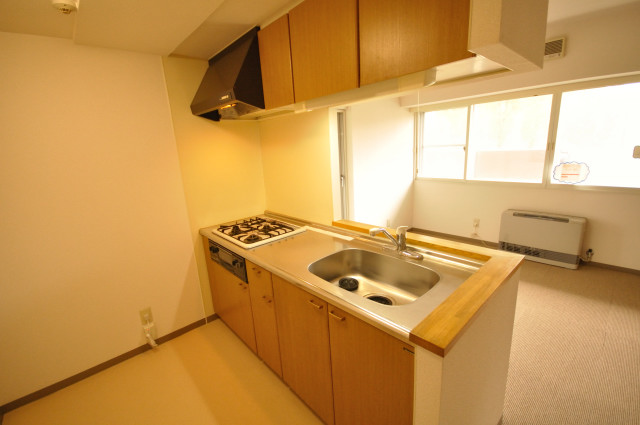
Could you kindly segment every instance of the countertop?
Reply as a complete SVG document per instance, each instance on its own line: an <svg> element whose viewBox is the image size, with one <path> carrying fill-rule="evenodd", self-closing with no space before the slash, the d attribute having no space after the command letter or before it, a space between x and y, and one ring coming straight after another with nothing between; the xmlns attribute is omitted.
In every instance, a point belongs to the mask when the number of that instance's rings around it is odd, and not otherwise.
<svg viewBox="0 0 640 425"><path fill-rule="evenodd" d="M331 226L323 226L284 216L273 215L277 218L307 226L307 231L256 248L246 249L217 236L212 226L200 230L201 235L227 248L254 263L325 300L330 303L351 313L388 333L438 354L444 356L491 295L515 273L524 258L520 255L448 241L442 239L407 233L407 244L434 254L427 255L424 264L441 274L441 280L426 294L410 304L399 306L389 306L380 304L344 290L312 274L308 269L309 264L332 253L349 248L359 248L394 256L383 239L368 237L368 229L376 226L346 221L337 221ZM450 259L461 259L452 268Z"/></svg>

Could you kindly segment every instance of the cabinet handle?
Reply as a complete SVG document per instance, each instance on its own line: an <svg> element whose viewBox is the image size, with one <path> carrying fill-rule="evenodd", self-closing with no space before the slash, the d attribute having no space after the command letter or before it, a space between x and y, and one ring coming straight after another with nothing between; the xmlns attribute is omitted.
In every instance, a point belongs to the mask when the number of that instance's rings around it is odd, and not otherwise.
<svg viewBox="0 0 640 425"><path fill-rule="evenodd" d="M310 302L309 303L314 307L319 310L321 310L323 306L321 305L316 304L313 299L308 301Z"/></svg>
<svg viewBox="0 0 640 425"><path fill-rule="evenodd" d="M345 317L343 317L339 316L332 311L329 311L329 315L333 317L336 320L340 321L344 321L345 319Z"/></svg>

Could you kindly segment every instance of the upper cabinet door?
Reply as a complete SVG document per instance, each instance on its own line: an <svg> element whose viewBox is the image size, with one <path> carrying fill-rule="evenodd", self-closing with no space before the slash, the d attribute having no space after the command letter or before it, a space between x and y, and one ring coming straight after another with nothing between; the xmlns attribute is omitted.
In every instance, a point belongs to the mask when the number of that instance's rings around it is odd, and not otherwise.
<svg viewBox="0 0 640 425"><path fill-rule="evenodd" d="M358 46L358 11L357 0L306 0L289 12L291 47L295 100L299 102L359 87Z"/></svg>
<svg viewBox="0 0 640 425"><path fill-rule="evenodd" d="M469 24L470 0L398 0L394 1L382 0L359 0L360 60L360 78L361 86L421 71L441 65L468 58L474 55L467 50Z"/></svg>
<svg viewBox="0 0 640 425"><path fill-rule="evenodd" d="M289 19L288 15L284 15L269 25L258 32L260 54L260 58L265 104L265 108L269 109L292 104L295 102L294 97L289 33Z"/></svg>

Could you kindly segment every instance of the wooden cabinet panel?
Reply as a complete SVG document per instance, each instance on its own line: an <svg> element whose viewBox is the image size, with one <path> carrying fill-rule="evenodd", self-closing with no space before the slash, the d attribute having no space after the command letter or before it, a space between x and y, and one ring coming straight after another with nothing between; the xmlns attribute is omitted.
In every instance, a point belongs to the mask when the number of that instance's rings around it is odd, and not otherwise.
<svg viewBox="0 0 640 425"><path fill-rule="evenodd" d="M329 319L335 418L336 425L362 424L373 425L404 424L411 425L413 418L413 384L414 362L413 347L329 304Z"/></svg>
<svg viewBox="0 0 640 425"><path fill-rule="evenodd" d="M248 280L249 284L257 350L258 356L275 372L282 377L282 373L276 317L271 273L256 265L246 260Z"/></svg>
<svg viewBox="0 0 640 425"><path fill-rule="evenodd" d="M334 424L332 383L331 378L331 362L329 344L329 333L327 315L327 303L273 274L272 278L275 298L282 365L283 379L314 412L327 424Z"/></svg>
<svg viewBox="0 0 640 425"><path fill-rule="evenodd" d="M258 32L258 36L260 53L260 58L265 106L268 109L294 104L293 76L292 72L290 42L289 33L289 20L288 15L284 15L269 25Z"/></svg>
<svg viewBox="0 0 640 425"><path fill-rule="evenodd" d="M470 0L397 0L392 2L385 0L359 0L360 72L360 84L365 85L425 70L440 65L474 56L467 49L467 43L469 24Z"/></svg>
<svg viewBox="0 0 640 425"><path fill-rule="evenodd" d="M359 87L358 48L357 0L306 0L289 12L292 63L295 98L296 102L307 100Z"/></svg>
<svg viewBox="0 0 640 425"><path fill-rule="evenodd" d="M213 304L215 312L227 325L231 329L242 339L249 348L256 352L256 344L251 306L251 302L248 285L217 263L211 260L209 253L208 240L203 238L205 249L205 255Z"/></svg>

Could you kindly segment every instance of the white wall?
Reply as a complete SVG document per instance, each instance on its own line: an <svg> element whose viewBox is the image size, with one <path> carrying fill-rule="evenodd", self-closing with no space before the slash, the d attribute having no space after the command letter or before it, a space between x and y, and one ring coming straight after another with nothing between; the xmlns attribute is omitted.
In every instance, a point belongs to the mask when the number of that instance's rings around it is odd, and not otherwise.
<svg viewBox="0 0 640 425"><path fill-rule="evenodd" d="M350 219L360 222L376 225L394 227L411 224L413 211L413 145L414 123L413 114L406 109L400 107L398 99L389 98L356 104L351 106L348 112L348 154L350 162L349 182L350 186Z"/></svg>
<svg viewBox="0 0 640 425"><path fill-rule="evenodd" d="M449 182L420 180L415 183L413 225L418 228L468 237L472 231L473 218L480 218L479 233L483 239L497 242L501 212L509 208L518 208L588 217L589 222L584 247L594 249L593 261L640 270L640 257L638 253L640 241L640 195L638 191L616 192L534 188L501 184L487 184L471 182ZM419 95L424 102L433 103L496 92L609 75L640 72L640 32L637 27L640 20L640 1L629 5L605 12L553 24L548 27L548 38L563 35L567 37L566 58L546 62L544 70L527 73L489 77L436 86L423 90ZM406 105L412 100L405 99Z"/></svg>
<svg viewBox="0 0 640 425"><path fill-rule="evenodd" d="M151 306L159 337L204 317L163 71L161 57L115 50L75 46L70 40L4 33L0 33L0 240L0 406L144 344L138 310Z"/></svg>

